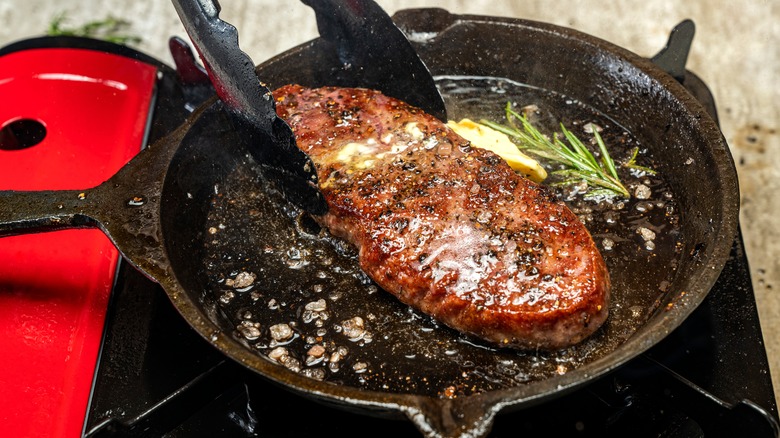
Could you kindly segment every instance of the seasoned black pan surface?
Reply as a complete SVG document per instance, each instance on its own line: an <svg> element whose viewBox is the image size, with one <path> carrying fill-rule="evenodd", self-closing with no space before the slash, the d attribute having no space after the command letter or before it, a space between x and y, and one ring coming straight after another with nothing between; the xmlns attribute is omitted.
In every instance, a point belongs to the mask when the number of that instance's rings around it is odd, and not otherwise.
<svg viewBox="0 0 780 438"><path fill-rule="evenodd" d="M597 335L576 346L555 352L496 349L443 327L434 320L416 312L377 287L359 268L354 251L345 243L331 237L306 215L288 206L268 189L261 175L247 167L230 175L213 199L214 208L209 214L202 272L207 273L212 299L241 339L261 354L274 356L282 365L316 379L379 391L454 397L511 387L565 373L607 355L644 324L660 303L659 298L673 279L681 255L679 217L673 193L663 178L622 169L622 180L635 190L649 189L649 194L614 200L587 200L568 189L560 194L587 225L602 250L612 273L613 291L610 319ZM599 125L608 144L615 146L614 158L622 163L640 143L613 120L564 96L497 78L442 77L437 81L445 96L450 114L459 117L500 119L506 101L539 107L534 122L554 129L559 121L568 126ZM646 240L639 231L651 231L656 237ZM655 167L649 157L644 157L647 167Z"/></svg>

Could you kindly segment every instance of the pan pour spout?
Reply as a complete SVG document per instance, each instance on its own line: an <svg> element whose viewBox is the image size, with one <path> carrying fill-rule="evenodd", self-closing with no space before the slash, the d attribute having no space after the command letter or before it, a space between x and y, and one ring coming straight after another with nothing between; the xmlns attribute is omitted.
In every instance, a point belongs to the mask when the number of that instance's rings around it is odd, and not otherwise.
<svg viewBox="0 0 780 438"><path fill-rule="evenodd" d="M289 126L276 115L274 102L269 89L258 79L254 69L254 64L248 55L239 49L237 28L219 18L220 7L216 0L173 0L174 6L185 28L201 58L218 95L233 116L236 125L252 139L251 153L272 179L277 182L287 199L312 214L324 214L328 209L321 192L317 189L317 175L311 160L296 147L294 136Z"/></svg>

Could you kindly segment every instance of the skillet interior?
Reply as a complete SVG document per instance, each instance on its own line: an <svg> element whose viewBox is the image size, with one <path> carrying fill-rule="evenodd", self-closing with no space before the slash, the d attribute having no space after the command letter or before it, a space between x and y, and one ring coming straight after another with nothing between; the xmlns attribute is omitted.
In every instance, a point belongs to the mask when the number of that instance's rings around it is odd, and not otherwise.
<svg viewBox="0 0 780 438"><path fill-rule="evenodd" d="M677 268L665 293L658 289L656 312L650 313L629 339L611 343L608 330L596 335L594 348L575 348L572 354L589 355L583 363L561 375L555 374L561 355L526 355L517 360L517 353L488 350L463 342L458 335L409 311L354 273L348 254L307 235L312 229L303 223L299 237L289 233L287 211L277 209L255 182L257 177L243 151L241 139L214 108L207 110L196 120L172 162L163 193L162 222L167 251L176 277L185 289L187 305L194 305L207 318L194 326L223 352L272 379L323 400L381 412L409 404L409 393L435 397L468 366L480 372L462 381L462 394L479 393L474 398L499 407L535 402L572 388L610 370L652 346L670 332L702 301L724 264L736 230L737 202L736 178L728 149L714 123L683 89L644 60L606 43L569 30L525 21L464 17L457 20L442 11L417 11L396 18L419 31L439 33L417 33L416 48L434 75L455 75L504 77L565 95L615 119L649 149L657 170L665 177L679 207L681 234ZM316 300L319 294L341 293L340 299L328 301L329 319L325 328L356 315L364 318L372 335L371 355L360 356L361 346L336 333L333 337L349 349L345 366L354 367L359 361L373 367L409 360L402 373L365 379L369 374L339 372L334 384L300 376L267 359L236 330L242 319L258 322L260 331L292 319L280 312L291 312L299 322L302 305ZM335 75L338 63L318 39L260 65L258 74L274 88L292 81L306 85L356 85ZM230 277L248 265L260 272L254 291L238 292L231 300L213 267ZM413 336L421 341L399 350L398 343L381 343L383 336ZM282 274L265 261L295 264L303 260L294 275ZM645 271L615 272L628 288L633 279L649 275ZM437 358L466 354L446 368ZM241 201L248 199L262 208L242 210ZM531 369L546 369L543 379L534 378ZM226 227L209 233L210 223ZM332 261L326 266L319 265L324 255ZM612 319L628 314L614 311ZM214 210L222 207L220 217L214 217ZM277 308L268 302L275 297Z"/></svg>

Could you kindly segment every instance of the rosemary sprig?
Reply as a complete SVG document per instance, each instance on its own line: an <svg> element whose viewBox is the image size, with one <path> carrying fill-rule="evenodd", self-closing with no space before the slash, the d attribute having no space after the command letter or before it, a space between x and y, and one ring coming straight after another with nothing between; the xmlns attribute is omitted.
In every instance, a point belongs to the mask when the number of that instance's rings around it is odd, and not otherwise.
<svg viewBox="0 0 780 438"><path fill-rule="evenodd" d="M615 163L608 153L606 145L599 133L595 129L593 133L600 152L600 161L595 157L579 138L561 124L561 134L555 132L551 140L530 123L524 115L519 114L513 110L510 101L506 107L506 116L508 124L504 125L482 119L480 123L502 132L515 139L518 148L549 160L563 164L568 168L552 172L564 179L553 185L567 185L579 182L584 180L588 185L598 187L589 192L590 197L600 195L630 197L629 192L619 179ZM637 150L625 166L641 170L652 172L651 170L637 165L635 161ZM516 120L520 122L521 126L517 127Z"/></svg>
<svg viewBox="0 0 780 438"><path fill-rule="evenodd" d="M67 20L67 14L64 12L52 18L46 33L50 36L71 36L86 37L100 39L121 45L138 44L142 41L141 37L124 33L131 24L129 21L109 16L106 19L91 21L76 27L67 27L63 25Z"/></svg>
<svg viewBox="0 0 780 438"><path fill-rule="evenodd" d="M646 173L651 175L655 175L656 173L655 171L647 167L636 164L636 158L638 154L639 148L635 147L632 151L631 156L628 161L624 164L624 168L625 167L638 170Z"/></svg>

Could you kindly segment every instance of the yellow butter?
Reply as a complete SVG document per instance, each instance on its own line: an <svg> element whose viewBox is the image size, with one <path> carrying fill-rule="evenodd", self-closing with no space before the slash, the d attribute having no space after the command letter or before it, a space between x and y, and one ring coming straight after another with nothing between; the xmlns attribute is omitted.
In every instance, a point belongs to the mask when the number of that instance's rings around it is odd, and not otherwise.
<svg viewBox="0 0 780 438"><path fill-rule="evenodd" d="M491 128L477 123L469 119L465 118L458 122L450 121L446 124L459 135L469 141L475 147L489 150L500 156L508 163L511 168L536 182L541 182L547 177L547 173L543 167L536 160L521 152L514 144L507 135Z"/></svg>

